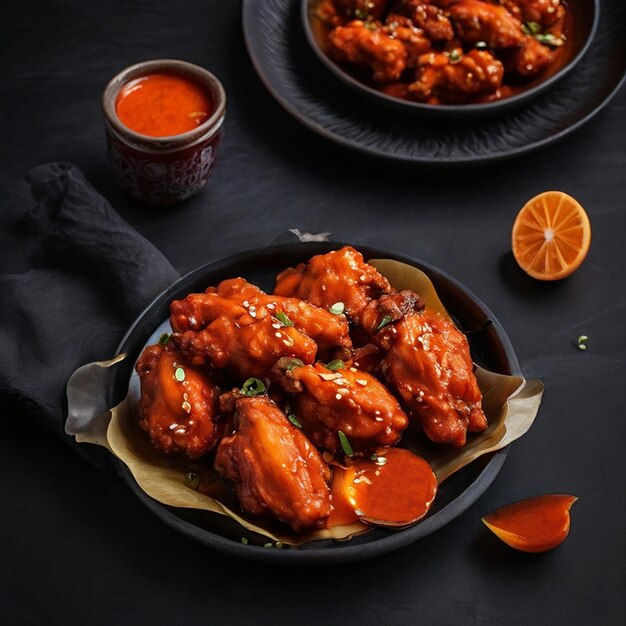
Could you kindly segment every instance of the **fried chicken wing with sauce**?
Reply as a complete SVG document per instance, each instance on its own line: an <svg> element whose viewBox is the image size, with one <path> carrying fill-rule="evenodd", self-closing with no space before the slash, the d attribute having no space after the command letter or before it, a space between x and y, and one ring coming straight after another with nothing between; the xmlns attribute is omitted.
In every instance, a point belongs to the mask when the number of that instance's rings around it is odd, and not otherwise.
<svg viewBox="0 0 626 626"><path fill-rule="evenodd" d="M390 36L398 40L404 45L407 52L407 57L406 68L415 68L419 56L420 56L431 49L431 42L428 38L423 30L414 25L412 21L407 17L395 14L390 14L387 19L384 29ZM392 83L381 88L386 92L393 90L393 85L397 85L397 83Z"/></svg>
<svg viewBox="0 0 626 626"><path fill-rule="evenodd" d="M312 338L317 343L319 355L333 353L338 350L337 356L347 356L351 348L348 324L344 316L334 315L323 309L297 298L291 298L266 294L256 286L252 285L242 278L223 280L214 291L220 296L238 302L250 311L254 311L264 307L274 319L273 325L276 330L280 330L285 324L292 324L299 331Z"/></svg>
<svg viewBox="0 0 626 626"><path fill-rule="evenodd" d="M384 294L378 298L370 301L362 310L359 316L359 322L360 328L366 332L369 337L373 336L382 328L388 324L396 321L411 313L424 310L424 303L418 294L407 289L402 291L389 294Z"/></svg>
<svg viewBox="0 0 626 626"><path fill-rule="evenodd" d="M517 48L513 48L502 51L501 59L507 72L515 73L523 77L531 77L536 75L543 71L554 60L554 52L531 36L526 36L521 46Z"/></svg>
<svg viewBox="0 0 626 626"><path fill-rule="evenodd" d="M155 447L165 453L180 453L193 460L202 456L212 449L223 435L226 423L220 416L218 409L218 399L220 391L210 374L205 370L185 364L181 355L160 345L153 345L145 348L135 367L140 379L141 395L138 405L141 426L148 434Z"/></svg>
<svg viewBox="0 0 626 626"><path fill-rule="evenodd" d="M562 19L565 13L565 9L560 0L502 0L501 4L515 17L523 22L535 22L545 29L555 25L558 21Z"/></svg>
<svg viewBox="0 0 626 626"><path fill-rule="evenodd" d="M381 446L391 446L399 442L402 433L408 425L408 419L395 397L372 375L354 368L331 371L319 363L293 369L289 374L299 392L294 395L290 402L290 406L300 422L304 432L316 446L334 454L340 447L338 431L343 431L355 452Z"/></svg>
<svg viewBox="0 0 626 626"><path fill-rule="evenodd" d="M411 412L410 417L415 420L429 439L435 442L451 444L456 447L465 446L467 433L483 432L487 427L487 420L481 407L482 397L475 377L467 340L452 322L431 311L407 316L384 331L383 341L387 350L381 369L388 383L402 399Z"/></svg>
<svg viewBox="0 0 626 626"><path fill-rule="evenodd" d="M214 292L191 294L182 300L172 302L170 308L170 323L174 331L171 341L184 356L194 364L210 363L216 369L224 368L242 378L252 377L265 378L277 360L282 357L292 357L300 359L305 363L313 363L317 352L317 345L314 340L293 327L281 325L265 306L253 308L223 297Z"/></svg>
<svg viewBox="0 0 626 626"><path fill-rule="evenodd" d="M504 73L503 64L490 53L486 51L472 50L466 54L457 56L455 61L451 54L433 52L422 56L419 61L416 80L408 86L408 94L415 100L424 102L431 101L434 97L438 101L449 103L465 102L468 98L495 92L501 86Z"/></svg>
<svg viewBox="0 0 626 626"><path fill-rule="evenodd" d="M240 397L233 400L235 409L234 418L235 430L232 434L223 438L218 447L215 462L215 469L223 476L232 481L242 509L253 515L269 515L289 525L296 532L323 526L331 510L330 495L328 484L330 473L320 454L301 431L293 425L274 403L266 396Z"/></svg>
<svg viewBox="0 0 626 626"><path fill-rule="evenodd" d="M369 67L372 71L372 77L375 82L383 83L398 80L406 67L407 59L407 52L405 46L399 41L391 37L378 25L371 22L366 23L360 20L355 20L343 26L338 26L329 33L328 39L330 55L338 62L348 62L363 67Z"/></svg>
<svg viewBox="0 0 626 626"><path fill-rule="evenodd" d="M345 313L351 321L357 322L360 314L372 300L393 292L390 283L375 268L364 261L362 254L346 245L343 249L312 257L306 264L302 263L295 268L290 268L280 273L277 277L274 294L289 297L299 298L324 309L328 309L337 303L343 303Z"/></svg>
<svg viewBox="0 0 626 626"><path fill-rule="evenodd" d="M479 0L462 0L451 7L449 11L450 19L459 38L465 43L474 44L480 42L485 42L487 46L494 49L515 47L521 45L524 34L521 28L521 22L510 14L503 6L492 4Z"/></svg>
<svg viewBox="0 0 626 626"><path fill-rule="evenodd" d="M391 13L405 16L409 18L415 27L423 30L427 38L435 42L451 41L454 37L454 32L451 22L441 9L423 0L400 0L392 6Z"/></svg>

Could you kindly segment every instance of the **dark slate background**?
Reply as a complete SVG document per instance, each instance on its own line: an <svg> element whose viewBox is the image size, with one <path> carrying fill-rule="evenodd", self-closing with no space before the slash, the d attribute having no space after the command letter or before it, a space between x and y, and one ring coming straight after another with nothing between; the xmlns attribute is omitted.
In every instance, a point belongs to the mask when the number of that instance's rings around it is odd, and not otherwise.
<svg viewBox="0 0 626 626"><path fill-rule="evenodd" d="M146 511L122 483L94 469L34 421L25 408L3 399L0 462L3 490L0 507L0 613L5 624L66 623L174 623L553 624L622 623L626 617L625 487L626 277L626 131L626 92L622 89L606 109L574 135L534 156L477 169L431 171L370 160L329 144L294 122L265 91L248 59L241 31L241 8L236 0L117 1L90 3L79 0L11 0L2 4L0 111L3 131L0 146L0 255L2 272L25 269L28 249L15 235L13 221L32 204L22 177L31 167L54 160L72 161L127 220L160 249L181 273L220 256L286 239L286 230L331 231L335 239L392 248L432 263L459 279L490 307L507 330L527 377L539 377L547 384L543 404L534 428L513 447L496 482L474 506L445 528L404 550L361 564L327 567L278 567L226 558L179 536ZM225 138L209 189L185 204L167 209L141 207L117 188L107 164L99 103L104 83L127 64L154 57L178 57L208 67L222 79L229 97ZM515 214L529 197L548 188L568 191L588 209L594 240L587 261L573 277L557 284L539 284L519 272L510 255L510 230ZM558 550L542 555L516 554L487 533L479 516L512 501L550 491L577 494L570 537ZM588 334L588 351L577 350L576 338Z"/></svg>

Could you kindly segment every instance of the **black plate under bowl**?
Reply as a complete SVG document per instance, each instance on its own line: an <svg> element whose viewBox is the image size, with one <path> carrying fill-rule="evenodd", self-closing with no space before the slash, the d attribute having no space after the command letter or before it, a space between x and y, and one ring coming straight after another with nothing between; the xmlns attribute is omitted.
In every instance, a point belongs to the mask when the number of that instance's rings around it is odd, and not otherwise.
<svg viewBox="0 0 626 626"><path fill-rule="evenodd" d="M409 114L413 113L427 118L454 119L472 119L490 116L515 109L528 103L553 86L573 69L586 53L594 38L599 20L600 0L570 0L569 7L572 12L574 27L568 43L571 47L567 52L569 59L560 66L527 84L525 89L519 93L493 102L468 104L441 104L435 105L397 98L386 94L360 80L345 67L330 58L322 21L316 16L315 9L323 0L301 0L302 23L305 36L314 53L333 75L360 94L393 108Z"/></svg>
<svg viewBox="0 0 626 626"><path fill-rule="evenodd" d="M241 536L250 534L229 518L206 512L168 507L147 496L137 484L126 466L116 458L118 472L140 500L159 518L174 529L206 546L232 555L261 561L287 563L327 563L357 561L392 551L407 545L441 528L469 508L487 489L500 471L508 452L506 448L495 453L483 456L453 475L441 485L433 507L426 518L412 527L398 531L377 529L346 542L323 540L309 543L294 549L272 549L241 543ZM299 243L252 250L211 262L183 276L153 301L131 327L118 348L118 353L128 353L127 359L114 368L109 400L110 407L121 401L127 393L135 362L151 335L169 317L169 303L192 292L198 292L227 278L242 276L266 290L272 290L276 274L285 268L307 260L313 255L340 248L344 243ZM431 279L443 303L468 334L473 359L485 368L504 374L520 374L519 364L506 333L490 311L479 299L451 277L424 262L386 250L358 245L365 258L389 258L408 263L424 271Z"/></svg>
<svg viewBox="0 0 626 626"><path fill-rule="evenodd" d="M412 163L442 165L488 162L529 153L561 139L587 122L606 105L624 82L626 71L626 3L622 0L601 0L598 26L593 42L573 71L530 102L515 110L498 112L486 119L427 119L413 113L408 114L397 107L393 110L371 98L362 97L330 73L308 45L301 21L300 2L292 0L243 0L243 28L249 55L260 78L273 97L298 121L318 134L336 143L369 155Z"/></svg>

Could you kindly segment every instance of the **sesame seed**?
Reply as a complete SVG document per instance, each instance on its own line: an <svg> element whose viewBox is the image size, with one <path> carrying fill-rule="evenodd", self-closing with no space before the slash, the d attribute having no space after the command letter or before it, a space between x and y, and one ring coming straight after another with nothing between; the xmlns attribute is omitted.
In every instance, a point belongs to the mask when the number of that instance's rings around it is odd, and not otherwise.
<svg viewBox="0 0 626 626"><path fill-rule="evenodd" d="M191 411L191 406L189 402L186 401L182 403L182 408L185 412L190 413Z"/></svg>
<svg viewBox="0 0 626 626"><path fill-rule="evenodd" d="M338 392L335 396L335 397L337 400L341 400L342 399L342 395L339 393Z"/></svg>
<svg viewBox="0 0 626 626"><path fill-rule="evenodd" d="M367 384L367 380L363 379L356 379L356 383L362 386L366 386Z"/></svg>
<svg viewBox="0 0 626 626"><path fill-rule="evenodd" d="M282 333L280 332L276 332L275 335L276 338L280 338L282 337Z"/></svg>

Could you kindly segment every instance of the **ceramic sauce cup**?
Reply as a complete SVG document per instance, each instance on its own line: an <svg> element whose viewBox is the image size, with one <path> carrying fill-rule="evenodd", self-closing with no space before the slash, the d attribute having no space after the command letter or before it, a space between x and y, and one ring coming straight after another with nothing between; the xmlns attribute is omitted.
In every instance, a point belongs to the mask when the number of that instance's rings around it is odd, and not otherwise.
<svg viewBox="0 0 626 626"><path fill-rule="evenodd" d="M173 203L188 198L201 190L207 183L214 168L217 149L221 138L225 112L226 96L220 81L204 68L179 60L163 59L142 62L122 70L106 85L102 98L109 158L115 175L121 186L133 196L148 203L161 204Z"/></svg>

